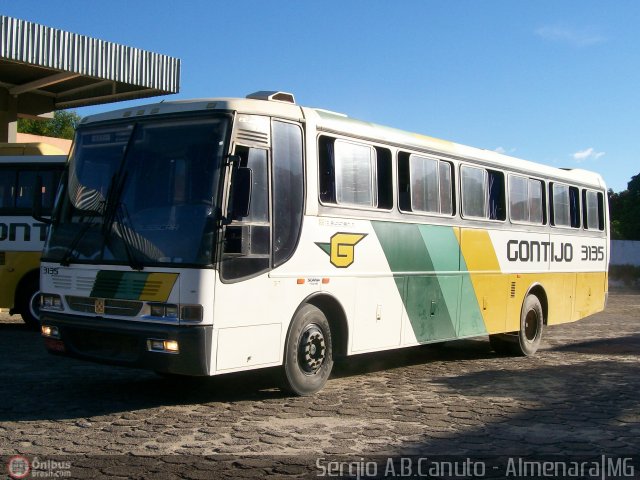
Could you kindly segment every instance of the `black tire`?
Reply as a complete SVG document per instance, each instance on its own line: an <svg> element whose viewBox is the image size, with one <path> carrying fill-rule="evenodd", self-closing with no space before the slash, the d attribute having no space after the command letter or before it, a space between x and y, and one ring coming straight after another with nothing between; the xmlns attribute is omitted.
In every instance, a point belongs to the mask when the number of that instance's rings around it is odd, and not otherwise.
<svg viewBox="0 0 640 480"><path fill-rule="evenodd" d="M25 323L28 326L33 329L40 329L40 297L39 280L36 278L31 278L22 286L17 299L17 309Z"/></svg>
<svg viewBox="0 0 640 480"><path fill-rule="evenodd" d="M328 321L322 311L313 305L306 304L297 311L292 321L285 346L283 371L284 377L284 389L290 393L300 396L307 396L318 392L325 384L331 372L333 365L333 357L331 333Z"/></svg>
<svg viewBox="0 0 640 480"><path fill-rule="evenodd" d="M544 313L539 299L534 295L528 295L524 301L521 313L520 329L518 333L517 341L512 344L513 351L516 355L525 356L533 356L536 352L540 345L544 326Z"/></svg>

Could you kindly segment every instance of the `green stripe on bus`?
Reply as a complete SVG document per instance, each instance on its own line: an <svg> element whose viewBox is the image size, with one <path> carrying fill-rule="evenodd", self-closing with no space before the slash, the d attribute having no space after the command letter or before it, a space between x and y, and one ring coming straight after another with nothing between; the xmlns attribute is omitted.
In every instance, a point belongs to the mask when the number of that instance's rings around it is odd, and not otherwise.
<svg viewBox="0 0 640 480"><path fill-rule="evenodd" d="M401 296L416 338L420 342L433 341L486 333L480 310L460 248L452 227L442 226L371 222L391 270L396 278L396 285Z"/></svg>
<svg viewBox="0 0 640 480"><path fill-rule="evenodd" d="M437 275L444 293L444 297L452 318L457 319L457 337L463 337L486 334L486 330L479 305L458 240L451 227L447 227L428 225L420 225L419 227L425 244L434 262L434 268L436 272L461 272L454 281L449 274Z"/></svg>
<svg viewBox="0 0 640 480"><path fill-rule="evenodd" d="M138 272L124 272L104 270L98 272L90 297L122 299L129 300L138 300L145 286L146 281L149 275L148 273Z"/></svg>

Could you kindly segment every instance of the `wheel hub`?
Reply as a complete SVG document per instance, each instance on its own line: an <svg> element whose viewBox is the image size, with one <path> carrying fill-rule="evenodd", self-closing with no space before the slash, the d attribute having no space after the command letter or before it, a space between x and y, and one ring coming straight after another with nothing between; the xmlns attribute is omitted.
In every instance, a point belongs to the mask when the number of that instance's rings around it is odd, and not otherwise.
<svg viewBox="0 0 640 480"><path fill-rule="evenodd" d="M538 321L537 314L533 311L529 311L525 318L525 323L524 327L526 339L530 341L534 341L538 332Z"/></svg>
<svg viewBox="0 0 640 480"><path fill-rule="evenodd" d="M320 368L324 362L326 351L325 341L324 336L320 328L316 325L309 325L303 332L300 337L298 352L298 362L303 372L309 375L315 374Z"/></svg>

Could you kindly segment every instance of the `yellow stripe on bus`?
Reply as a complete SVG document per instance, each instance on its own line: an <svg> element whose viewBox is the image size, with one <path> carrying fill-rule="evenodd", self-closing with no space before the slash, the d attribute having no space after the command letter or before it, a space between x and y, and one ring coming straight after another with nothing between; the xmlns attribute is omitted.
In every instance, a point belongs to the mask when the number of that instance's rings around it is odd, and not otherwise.
<svg viewBox="0 0 640 480"><path fill-rule="evenodd" d="M140 294L139 300L165 302L167 301L179 274L169 273L150 273L145 282L144 288Z"/></svg>

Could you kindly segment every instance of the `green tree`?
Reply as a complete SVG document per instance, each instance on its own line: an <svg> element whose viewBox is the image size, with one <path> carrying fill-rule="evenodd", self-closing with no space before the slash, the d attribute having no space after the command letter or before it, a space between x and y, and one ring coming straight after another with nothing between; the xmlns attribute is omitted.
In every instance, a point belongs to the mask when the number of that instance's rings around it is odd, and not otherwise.
<svg viewBox="0 0 640 480"><path fill-rule="evenodd" d="M609 190L609 202L610 214L612 237L615 239L640 240L640 174L632 177L628 184L627 189L618 193Z"/></svg>
<svg viewBox="0 0 640 480"><path fill-rule="evenodd" d="M17 128L19 133L26 133L45 136L68 139L72 139L74 134L75 129L82 117L74 111L59 110L54 112L53 118L44 120L22 119L18 119L18 124Z"/></svg>

